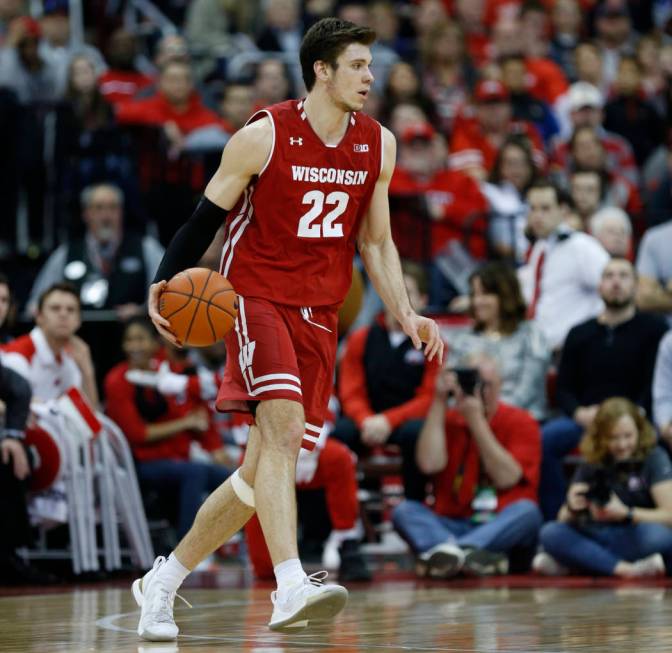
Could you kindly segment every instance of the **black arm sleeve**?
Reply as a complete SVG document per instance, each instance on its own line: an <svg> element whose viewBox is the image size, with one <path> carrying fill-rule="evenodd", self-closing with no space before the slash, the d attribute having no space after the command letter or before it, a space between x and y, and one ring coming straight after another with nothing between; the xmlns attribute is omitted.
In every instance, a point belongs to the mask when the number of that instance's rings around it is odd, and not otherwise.
<svg viewBox="0 0 672 653"><path fill-rule="evenodd" d="M168 246L154 278L154 283L172 278L177 273L196 265L211 243L220 227L226 220L229 211L217 206L203 195L190 219L177 231Z"/></svg>
<svg viewBox="0 0 672 653"><path fill-rule="evenodd" d="M22 437L25 429L29 413L32 395L31 388L27 380L13 370L0 365L0 398L6 403L6 415L3 436L16 437Z"/></svg>

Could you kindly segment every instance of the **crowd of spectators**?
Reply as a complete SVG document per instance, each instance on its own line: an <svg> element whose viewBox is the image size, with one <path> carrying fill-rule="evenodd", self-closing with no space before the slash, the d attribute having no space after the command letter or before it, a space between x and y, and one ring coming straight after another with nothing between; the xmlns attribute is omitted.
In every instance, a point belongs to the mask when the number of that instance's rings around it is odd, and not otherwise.
<svg viewBox="0 0 672 653"><path fill-rule="evenodd" d="M149 510L165 510L177 537L186 531L205 493L228 476L245 444L246 425L214 412L212 401L224 361L222 348L179 352L159 341L143 316L147 288L169 240L194 207L229 138L258 108L304 94L297 54L302 35L320 17L334 15L376 29L372 69L376 79L364 110L392 130L398 142L397 166L390 185L391 221L409 295L416 309L439 316L447 346L445 367L427 362L385 311L342 335L330 437L316 454L300 457L297 475L304 541L316 533L310 523L323 523L324 565L353 580L371 577L358 545L372 524L361 524L357 497L379 492L386 504L377 516L406 541L421 576L492 575L520 567L547 574L581 572L625 577L655 575L672 570L672 333L672 9L667 1L583 0L249 0L153 0L157 13L144 16L141 5L97 0L83 3L83 25L76 25L67 0L0 1L0 186L3 208L0 233L0 393L0 486L14 500L6 517L0 571L11 581L31 576L14 551L29 542L26 480L37 463L22 440L30 401L47 401L73 386L120 425L130 444ZM263 578L269 560L257 522L246 529L253 568ZM383 473L367 476L365 460L399 460ZM319 509L300 503L315 490L324 494ZM367 292L363 315L375 315L376 293ZM395 502L384 490L397 479L404 497ZM216 241L203 262L216 267Z"/></svg>

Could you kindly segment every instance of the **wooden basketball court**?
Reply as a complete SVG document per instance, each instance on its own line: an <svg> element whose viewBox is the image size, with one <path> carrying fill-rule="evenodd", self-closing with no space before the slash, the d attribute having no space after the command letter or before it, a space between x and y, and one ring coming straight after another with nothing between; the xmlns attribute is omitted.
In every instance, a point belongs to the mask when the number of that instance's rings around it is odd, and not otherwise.
<svg viewBox="0 0 672 653"><path fill-rule="evenodd" d="M0 591L1 652L6 653L103 651L107 652L166 653L181 651L251 651L269 653L296 651L420 651L542 653L583 652L637 653L672 651L672 596L666 580L645 585L621 584L583 579L543 582L530 577L510 577L491 581L419 582L406 575L371 584L351 587L350 603L334 624L315 627L290 635L273 633L265 627L270 614L269 586L246 587L241 574L232 570L220 575L201 575L181 592L193 605L192 610L176 600L176 618L182 632L177 643L153 643L140 641L135 633L138 612L126 581L112 585L52 589L46 594L33 589Z"/></svg>

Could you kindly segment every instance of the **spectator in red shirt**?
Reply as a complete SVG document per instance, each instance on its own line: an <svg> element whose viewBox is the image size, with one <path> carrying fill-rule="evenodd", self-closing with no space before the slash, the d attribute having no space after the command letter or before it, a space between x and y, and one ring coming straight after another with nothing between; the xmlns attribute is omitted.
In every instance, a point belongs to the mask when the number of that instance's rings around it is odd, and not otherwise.
<svg viewBox="0 0 672 653"><path fill-rule="evenodd" d="M545 159L540 135L534 126L525 122L517 122L512 119L512 109L509 93L501 82L494 80L482 80L476 87L474 95L475 109L475 118L465 116L460 122L460 128L454 129L450 147L450 164L452 168L463 171L479 180L484 179L493 168L497 154L508 135L514 133L523 134L529 139L533 149L535 161L538 167L545 168Z"/></svg>
<svg viewBox="0 0 672 653"><path fill-rule="evenodd" d="M111 35L106 54L110 68L99 77L99 84L100 92L109 103L116 104L133 99L140 90L151 85L153 81L151 77L139 71L136 66L137 46L136 36L121 27Z"/></svg>
<svg viewBox="0 0 672 653"><path fill-rule="evenodd" d="M157 370L159 365L160 346L157 335L151 324L143 318L132 318L124 329L123 344L126 360L115 367L106 375L105 390L107 398L107 413L120 427L129 441L137 466L137 473L140 481L163 491L167 488L174 489L178 495L178 536L182 537L189 529L204 497L226 480L231 471L220 464L190 461L191 442L198 442L204 450L212 452L213 457L221 459L222 442L212 427L206 406L195 404L186 397L173 397L161 394L154 389L133 385L125 376L129 370Z"/></svg>
<svg viewBox="0 0 672 653"><path fill-rule="evenodd" d="M437 262L437 257L453 257L456 244L475 259L482 260L487 257L486 220L487 203L474 179L458 170L450 170L445 167L445 150L442 139L437 135L429 123L419 123L405 128L400 139L400 158L389 188L392 201L393 227L397 242L401 242L401 256L430 263L430 304L442 310L448 305L458 291L459 281L447 277L445 267ZM418 218L418 206L426 219L422 223Z"/></svg>
<svg viewBox="0 0 672 653"><path fill-rule="evenodd" d="M204 106L194 87L192 71L189 63L178 60L169 60L162 68L159 79L158 92L150 98L120 104L117 108L117 119L120 124L129 124L162 126L171 145L169 155L176 157L189 143L189 137L193 137L194 132L206 128L213 128L213 145L218 147L223 143L214 136L219 129L223 136L218 115Z"/></svg>
<svg viewBox="0 0 672 653"><path fill-rule="evenodd" d="M468 361L473 366L471 383L447 369L438 376L434 400L417 443L417 462L422 472L435 475L435 502L432 508L417 501L405 500L393 512L393 524L418 556L418 573L435 578L448 578L462 571L477 575L508 573L508 555L516 547L532 548L543 520L536 502L541 452L539 426L527 412L498 401L501 379L494 360L482 356ZM450 395L454 398L454 408L445 408Z"/></svg>
<svg viewBox="0 0 672 653"><path fill-rule="evenodd" d="M432 221L431 228L431 254L432 258L441 252L449 240L465 240L465 227L473 216L486 211L487 204L476 183L473 179L462 172L445 168L444 150L439 138L429 123L419 123L408 127L401 133L399 161L390 184L390 195L403 195L416 194L425 196L429 216ZM485 258L487 247L484 235L473 237L469 243L471 253L477 258Z"/></svg>
<svg viewBox="0 0 672 653"><path fill-rule="evenodd" d="M405 495L425 499L425 481L418 473L414 457L415 444L421 425L420 419L424 417L429 407L438 366L436 361L426 362L419 351L415 350L410 340L401 330L394 317L386 310L384 317L373 325L356 331L348 338L340 365L338 390L344 416L337 421L332 437L337 438L359 453L387 444L400 445L402 452ZM419 266L405 262L403 266L405 283L412 305L420 312L426 303L424 274Z"/></svg>

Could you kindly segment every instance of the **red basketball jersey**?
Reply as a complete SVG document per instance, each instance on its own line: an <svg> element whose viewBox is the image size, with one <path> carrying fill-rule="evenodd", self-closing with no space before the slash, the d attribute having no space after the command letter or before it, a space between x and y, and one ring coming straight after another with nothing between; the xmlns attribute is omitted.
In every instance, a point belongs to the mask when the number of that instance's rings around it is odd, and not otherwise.
<svg viewBox="0 0 672 653"><path fill-rule="evenodd" d="M312 129L303 109L303 101L290 100L257 112L248 123L269 115L273 128L273 145L268 160L260 173L250 183L228 217L220 270L241 296L262 298L280 304L305 307L340 305L350 287L353 257L358 230L383 164L382 128L379 123L362 113L352 113L345 135L337 146L331 147L324 144Z"/></svg>

